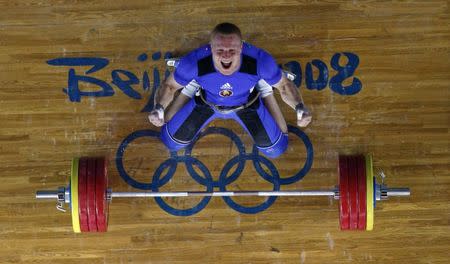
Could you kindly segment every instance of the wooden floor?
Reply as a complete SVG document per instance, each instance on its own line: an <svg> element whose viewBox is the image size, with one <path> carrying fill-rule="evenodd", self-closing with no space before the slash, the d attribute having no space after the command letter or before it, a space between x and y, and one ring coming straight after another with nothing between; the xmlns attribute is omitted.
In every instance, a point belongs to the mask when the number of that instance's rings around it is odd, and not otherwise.
<svg viewBox="0 0 450 264"><path fill-rule="evenodd" d="M450 243L450 188L449 121L450 53L449 2L443 0L421 1L141 1L2 1L0 8L0 263L448 263ZM303 132L311 142L310 149L293 132L287 153L272 162L283 179L302 169L309 150L313 152L313 163L303 180L281 186L281 190L298 189L332 189L337 183L337 159L339 154L373 153L375 167L384 169L388 186L411 187L412 197L396 198L377 204L374 230L370 232L343 232L339 230L338 202L327 198L278 198L272 206L255 214L239 213L219 198L213 198L203 210L191 216L174 216L161 209L153 199L113 199L110 206L109 229L107 233L73 234L70 214L56 211L54 201L36 201L33 193L39 189L55 189L68 184L71 158L104 155L109 159L110 184L114 191L140 191L122 178L128 174L142 190L151 183L155 171L169 156L163 145L147 131L159 131L147 122L147 114L154 88L165 76L164 56L180 56L206 42L211 27L225 20L241 26L245 40L270 52L280 64L287 65L301 77L300 89L314 116L313 122ZM199 140L192 151L192 157L200 161L216 181L227 162L238 154L238 149L227 135L212 133ZM227 190L272 189L273 185L258 175L251 161L247 161L239 179L228 185ZM172 179L159 190L206 190L191 177L181 161ZM231 121L219 120L210 126L226 128L242 140L247 154L251 153L251 141L239 126ZM164 199L172 208L185 209L195 206L201 200L194 198ZM259 206L265 199L234 199L244 206ZM289 124L295 124L294 112L280 102L282 110ZM76 77L95 78L98 84L80 81L77 94ZM329 74L322 82L315 82L320 72ZM103 92L108 96L92 96L93 92ZM87 73L97 63L99 68Z"/></svg>

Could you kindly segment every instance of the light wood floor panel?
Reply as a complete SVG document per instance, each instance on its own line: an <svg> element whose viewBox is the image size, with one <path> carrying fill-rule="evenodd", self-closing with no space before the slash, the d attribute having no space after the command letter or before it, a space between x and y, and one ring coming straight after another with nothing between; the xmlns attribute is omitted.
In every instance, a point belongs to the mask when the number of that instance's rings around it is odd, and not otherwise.
<svg viewBox="0 0 450 264"><path fill-rule="evenodd" d="M284 1L280 0L264 1L0 1L0 263L399 263L448 263L450 243L450 182L449 127L450 49L449 6L446 0L420 1ZM109 182L114 191L137 191L122 179L116 164L119 146L128 135L139 130L159 130L149 124L144 109L152 93L154 82L153 71L157 69L161 78L166 69L163 58L151 59L154 53L182 55L208 41L208 35L213 26L226 20L241 27L245 40L270 52L281 65L294 61L300 64L302 77L300 89L313 114L313 122L304 131L312 143L314 156L312 167L302 181L282 186L281 190L302 189L333 189L337 183L338 154L372 153L374 157L374 167L384 169L388 186L411 187L412 196L408 198L393 198L376 205L374 230L370 232L343 232L339 230L338 202L330 198L280 198L265 211L252 215L235 212L221 198L213 198L201 212L188 217L172 216L161 209L153 199L114 199L110 206L109 231L103 234L73 234L70 214L58 212L53 201L36 201L34 196L37 189L55 189L68 184L71 158L82 156L106 156L109 162ZM90 75L111 84L115 94L110 97L82 97L80 102L71 102L63 90L67 85L69 66L51 66L46 61L64 57L100 57L110 60L106 67ZM349 51L360 59L353 76L342 82L347 87L356 77L362 82L362 89L354 95L344 96L333 91L329 84L321 91L306 89L306 65L317 58L327 66L329 80L338 73L331 65L332 56ZM170 154L156 138L137 138L127 146L122 159L126 172L138 181L149 182L156 169ZM198 140L191 155L204 163L216 181L226 162L238 154L237 146L226 136L213 134ZM273 162L283 179L293 174L303 166L307 150L300 139L291 134L291 143L286 154ZM259 177L251 161L247 161L242 175L226 189L271 189L272 185ZM140 82L132 87L142 98L134 100L112 83L112 70L127 70L136 75ZM205 190L193 180L183 164L178 164L174 178L159 190ZM219 120L210 125L229 128L244 142L246 153L251 153L251 139L236 122ZM164 200L175 208L189 208L198 203L200 198L173 198ZM279 100L281 108L289 124L295 124L294 112ZM249 206L260 204L264 199L235 198L237 202ZM98 86L80 83L81 91L96 91ZM150 80L148 91L142 88L144 71ZM76 73L82 75L90 66L75 66ZM142 53L149 55L146 61L137 60ZM348 58L341 56L340 65L348 64ZM313 66L313 75L316 79L320 72Z"/></svg>

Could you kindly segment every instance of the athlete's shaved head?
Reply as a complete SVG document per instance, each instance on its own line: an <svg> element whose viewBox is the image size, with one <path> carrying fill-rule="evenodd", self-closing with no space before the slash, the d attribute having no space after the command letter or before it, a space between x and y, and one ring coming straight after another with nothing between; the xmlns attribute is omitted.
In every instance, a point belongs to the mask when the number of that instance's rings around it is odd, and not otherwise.
<svg viewBox="0 0 450 264"><path fill-rule="evenodd" d="M212 30L211 35L211 40L218 34L226 35L230 35L235 34L242 40L242 35L240 29L235 25L231 23L226 22L216 25L215 28Z"/></svg>

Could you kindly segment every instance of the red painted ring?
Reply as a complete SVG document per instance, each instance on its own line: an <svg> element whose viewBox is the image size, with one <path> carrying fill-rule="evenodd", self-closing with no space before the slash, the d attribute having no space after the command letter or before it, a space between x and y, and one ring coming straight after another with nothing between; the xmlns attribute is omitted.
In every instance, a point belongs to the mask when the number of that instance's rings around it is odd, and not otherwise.
<svg viewBox="0 0 450 264"><path fill-rule="evenodd" d="M89 232L87 204L87 160L85 157L81 157L79 161L78 182L78 190L79 210L80 228L81 232Z"/></svg>
<svg viewBox="0 0 450 264"><path fill-rule="evenodd" d="M87 161L87 205L88 219L88 223L89 231L92 232L97 232L97 227L96 206L96 195L95 191L96 191L95 185L96 181L96 158L88 158Z"/></svg>
<svg viewBox="0 0 450 264"><path fill-rule="evenodd" d="M366 196L366 166L365 157L365 155L358 156L358 204L359 202L358 211L358 230L366 230L366 223L367 219L366 214L367 205Z"/></svg>
<svg viewBox="0 0 450 264"><path fill-rule="evenodd" d="M340 226L341 230L348 230L349 228L349 206L348 183L348 172L347 157L345 156L339 156L339 186L340 206L339 210L340 216Z"/></svg>
<svg viewBox="0 0 450 264"><path fill-rule="evenodd" d="M358 160L357 156L352 156L348 158L349 164L348 162L349 170L349 190L350 218L349 223L350 221L350 225L349 229L353 230L358 229L358 214L359 210L358 199L359 198L358 191Z"/></svg>
<svg viewBox="0 0 450 264"><path fill-rule="evenodd" d="M96 195L96 210L97 224L97 228L99 232L106 232L108 223L108 211L109 209L106 195L108 183L107 174L107 164L105 158L97 158L96 169L96 185L95 183L96 189L95 193Z"/></svg>

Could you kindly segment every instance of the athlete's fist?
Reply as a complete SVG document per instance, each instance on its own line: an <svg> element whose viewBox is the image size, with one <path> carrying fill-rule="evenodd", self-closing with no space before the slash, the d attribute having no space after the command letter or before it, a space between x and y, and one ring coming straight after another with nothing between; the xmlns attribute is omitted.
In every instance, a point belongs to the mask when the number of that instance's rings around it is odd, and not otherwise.
<svg viewBox="0 0 450 264"><path fill-rule="evenodd" d="M311 122L312 118L312 116L308 109L301 103L296 106L297 121L297 125L301 127L306 127Z"/></svg>
<svg viewBox="0 0 450 264"><path fill-rule="evenodd" d="M148 118L150 122L151 123L156 126L160 128L163 124L164 126L164 109L161 105L157 104L153 110L149 113Z"/></svg>

